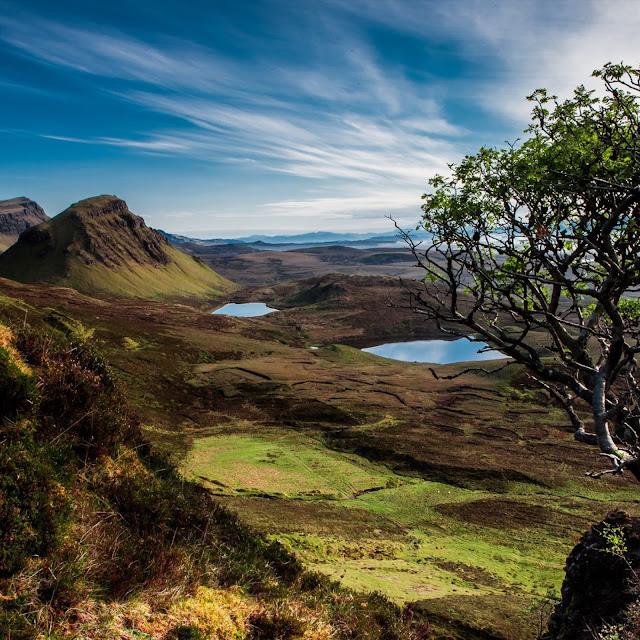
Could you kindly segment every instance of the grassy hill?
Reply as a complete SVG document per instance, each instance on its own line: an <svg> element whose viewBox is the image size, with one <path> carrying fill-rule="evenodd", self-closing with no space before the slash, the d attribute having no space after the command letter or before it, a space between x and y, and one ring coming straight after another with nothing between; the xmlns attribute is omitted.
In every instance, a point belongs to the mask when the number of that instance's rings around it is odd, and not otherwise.
<svg viewBox="0 0 640 640"><path fill-rule="evenodd" d="M326 577L304 570L299 561L277 542L270 542L239 522L231 513L214 502L204 489L179 477L167 460L154 456L134 414L126 408L114 375L103 359L78 338L80 324L67 325L69 338L35 320L35 328L11 320L31 308L19 299L4 297L0 306L0 581L0 637L16 640L110 639L222 640L363 638L394 640L417 637L398 607L379 595L359 594L346 589Z"/></svg>
<svg viewBox="0 0 640 640"><path fill-rule="evenodd" d="M78 202L49 221L32 227L22 234L16 244L0 256L0 275L23 283L48 283L71 287L89 295L118 296L137 298L211 298L237 288L234 284L214 272L201 261L186 255L171 247L162 234L148 227L142 218L131 213L124 201L109 195L103 195Z"/></svg>
<svg viewBox="0 0 640 640"><path fill-rule="evenodd" d="M43 285L27 285L0 279L0 304L20 328L25 320L51 331L86 337L109 360L126 396L141 418L143 432L157 450L171 452L182 473L208 490L208 499L226 507L300 562L354 589L383 592L417 620L429 622L432 640L534 640L549 593L560 588L566 556L585 529L616 506L638 514L637 483L615 475L596 480L583 474L601 464L593 450L574 440L566 416L528 383L518 367L490 376L471 372L453 381L434 379L426 365L390 361L341 344L376 339L382 333L410 337L412 328L384 307L387 287L348 277L337 297L329 296L259 318L236 318L207 314L192 306L127 298L106 301L83 296L72 289ZM311 288L323 292L312 282L275 286L270 294L283 302ZM435 367L443 375L458 373L463 364Z"/></svg>

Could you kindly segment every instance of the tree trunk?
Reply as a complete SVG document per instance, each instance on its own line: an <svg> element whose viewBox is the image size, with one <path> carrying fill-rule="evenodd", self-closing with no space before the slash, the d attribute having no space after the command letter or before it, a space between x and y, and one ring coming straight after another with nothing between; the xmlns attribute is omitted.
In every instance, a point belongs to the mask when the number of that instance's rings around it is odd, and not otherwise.
<svg viewBox="0 0 640 640"><path fill-rule="evenodd" d="M610 434L608 421L606 417L606 385L604 372L600 370L596 377L593 392L592 408L594 423L594 428L598 445L601 451L608 454L619 455L619 451Z"/></svg>

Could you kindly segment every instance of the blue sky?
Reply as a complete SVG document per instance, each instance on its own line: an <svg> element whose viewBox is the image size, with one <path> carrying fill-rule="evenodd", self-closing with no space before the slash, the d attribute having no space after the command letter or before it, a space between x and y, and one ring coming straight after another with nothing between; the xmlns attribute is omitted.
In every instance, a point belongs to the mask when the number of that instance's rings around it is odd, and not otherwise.
<svg viewBox="0 0 640 640"><path fill-rule="evenodd" d="M438 0L115 0L111 2L0 0L0 199L23 195L36 199L52 216L79 199L103 193L117 194L154 227L195 236L212 237L324 230L374 232L390 230L389 214L407 226L419 218L420 201L428 178L482 145L499 146L516 139L528 124L530 108L524 97L542 85L564 97L606 61L640 63L640 0Z"/></svg>

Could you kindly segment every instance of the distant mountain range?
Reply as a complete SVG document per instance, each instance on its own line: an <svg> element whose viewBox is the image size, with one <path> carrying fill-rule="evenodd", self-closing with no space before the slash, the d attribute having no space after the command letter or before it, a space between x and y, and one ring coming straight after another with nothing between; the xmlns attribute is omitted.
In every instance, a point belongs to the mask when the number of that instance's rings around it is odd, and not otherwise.
<svg viewBox="0 0 640 640"><path fill-rule="evenodd" d="M259 235L254 235L238 238L239 242L249 243L262 242L268 244L284 244L331 243L348 242L370 240L376 240L386 242L393 242L398 239L395 233L376 235L361 233L346 233L324 232L320 231L294 235L277 235L273 236Z"/></svg>
<svg viewBox="0 0 640 640"><path fill-rule="evenodd" d="M297 248L304 248L320 246L339 245L356 247L361 246L371 247L381 245L394 244L403 241L397 232L382 234L319 232L314 232L292 235L277 235L273 236L259 235L248 236L231 239L200 239L159 231L173 244L187 244L208 246L241 244L249 245L258 250L268 250L273 249L282 250L288 247ZM429 237L425 232L412 232L412 237L417 240L423 240Z"/></svg>

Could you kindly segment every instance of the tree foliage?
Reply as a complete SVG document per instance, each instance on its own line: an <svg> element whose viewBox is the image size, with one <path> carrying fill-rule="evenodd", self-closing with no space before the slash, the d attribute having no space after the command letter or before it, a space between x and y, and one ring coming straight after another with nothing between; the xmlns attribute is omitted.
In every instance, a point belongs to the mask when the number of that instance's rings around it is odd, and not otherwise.
<svg viewBox="0 0 640 640"><path fill-rule="evenodd" d="M447 331L461 325L526 367L533 378L564 406L574 426L577 439L599 445L602 454L610 459L613 468L601 473L621 472L626 468L639 476L640 391L636 379L640 326L640 68L609 64L592 74L601 80L603 89L599 94L580 85L566 102L539 89L528 98L534 104L532 122L523 141L503 149L483 148L450 168L451 174L431 179L432 192L424 195L422 227L433 237L427 249L403 234L424 272L424 291L412 294L411 307L437 321ZM583 424L581 406L590 408L589 424Z"/></svg>

